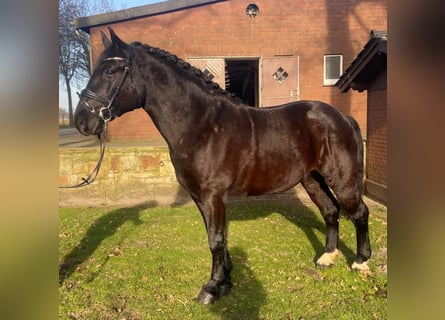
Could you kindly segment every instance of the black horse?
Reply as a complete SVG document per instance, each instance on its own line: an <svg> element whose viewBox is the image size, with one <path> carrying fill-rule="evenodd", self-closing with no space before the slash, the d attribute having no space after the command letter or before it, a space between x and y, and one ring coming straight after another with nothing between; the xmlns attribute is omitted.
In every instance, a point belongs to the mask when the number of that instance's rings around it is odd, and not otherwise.
<svg viewBox="0 0 445 320"><path fill-rule="evenodd" d="M105 129L107 122L131 110L141 107L148 113L168 145L178 182L187 190L198 207L204 220L213 261L210 279L198 294L198 302L211 303L227 293L232 286L230 275L232 264L227 247L226 206L228 195L254 195L278 193L289 189L301 182L310 197L320 210L326 223L326 236L325 253L316 261L319 266L331 266L338 253L337 249L340 208L348 214L355 226L357 246L357 254L352 269L367 270L366 263L371 254L368 232L368 209L362 199L363 179L363 143L359 128L356 122L325 103L316 101L300 101L269 108L256 108L247 106L207 78L203 73L186 62L163 50L139 43L126 44L110 29L111 40L102 32L102 38L105 48L86 88L82 92L75 114L75 123L81 134L88 135L101 135Z"/></svg>

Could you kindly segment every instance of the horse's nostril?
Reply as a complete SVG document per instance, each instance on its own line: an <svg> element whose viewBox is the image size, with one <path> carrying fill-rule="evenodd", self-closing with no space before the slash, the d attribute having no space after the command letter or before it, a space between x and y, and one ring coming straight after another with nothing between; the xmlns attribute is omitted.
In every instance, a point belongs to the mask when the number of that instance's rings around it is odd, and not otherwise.
<svg viewBox="0 0 445 320"><path fill-rule="evenodd" d="M86 128L86 124L84 120L80 118L78 118L77 120L76 118L75 124L78 131L83 134L85 132Z"/></svg>

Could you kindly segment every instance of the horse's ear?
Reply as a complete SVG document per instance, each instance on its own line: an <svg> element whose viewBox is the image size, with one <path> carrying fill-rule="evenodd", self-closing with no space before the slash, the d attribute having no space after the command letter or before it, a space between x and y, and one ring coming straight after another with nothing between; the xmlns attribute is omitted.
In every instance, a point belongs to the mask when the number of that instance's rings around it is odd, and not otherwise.
<svg viewBox="0 0 445 320"><path fill-rule="evenodd" d="M103 44L106 49L112 45L112 43L107 37L105 33L102 30L100 31L101 35Z"/></svg>
<svg viewBox="0 0 445 320"><path fill-rule="evenodd" d="M128 45L117 36L113 29L109 27L109 29L108 27L110 33L112 44L117 46L120 50L126 50L128 46Z"/></svg>

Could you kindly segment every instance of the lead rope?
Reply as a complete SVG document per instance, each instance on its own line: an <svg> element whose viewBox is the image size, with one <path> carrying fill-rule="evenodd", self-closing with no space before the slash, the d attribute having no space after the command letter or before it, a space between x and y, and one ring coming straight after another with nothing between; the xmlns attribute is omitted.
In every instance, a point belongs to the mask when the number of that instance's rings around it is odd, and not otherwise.
<svg viewBox="0 0 445 320"><path fill-rule="evenodd" d="M105 121L104 132L103 134L99 135L100 149L100 156L98 161L96 165L86 178L81 177L82 181L77 184L73 185L63 186L59 186L59 188L79 188L90 184L95 181L96 178L100 169L104 155L105 149L105 144L103 140L105 139L107 131L107 126Z"/></svg>

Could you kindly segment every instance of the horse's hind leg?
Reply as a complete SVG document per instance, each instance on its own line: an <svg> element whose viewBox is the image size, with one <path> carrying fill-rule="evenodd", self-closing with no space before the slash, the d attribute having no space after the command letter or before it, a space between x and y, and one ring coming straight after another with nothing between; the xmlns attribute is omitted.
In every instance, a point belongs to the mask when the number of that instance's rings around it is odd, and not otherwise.
<svg viewBox="0 0 445 320"><path fill-rule="evenodd" d="M371 248L369 238L368 220L369 214L368 208L362 198L362 185L359 177L355 179L351 177L352 178L341 180L343 181L336 184L338 185L333 184L331 187L341 205L342 209L347 213L354 225L356 233L357 253L355 261L352 265L352 269L357 270L368 270L367 261L371 255Z"/></svg>
<svg viewBox="0 0 445 320"><path fill-rule="evenodd" d="M368 270L367 261L371 255L371 248L369 239L369 235L368 222L369 212L368 208L362 199L360 191L360 195L349 199L341 199L341 196L339 196L340 203L344 209L349 215L354 225L356 232L357 254L356 259L352 265L352 269L362 271Z"/></svg>
<svg viewBox="0 0 445 320"><path fill-rule="evenodd" d="M317 265L322 266L331 266L338 255L338 249L337 251L338 241L339 219L340 205L330 191L323 178L318 172L314 171L303 179L302 184L312 200L318 207L325 221L326 227L326 235L325 252L317 261Z"/></svg>

